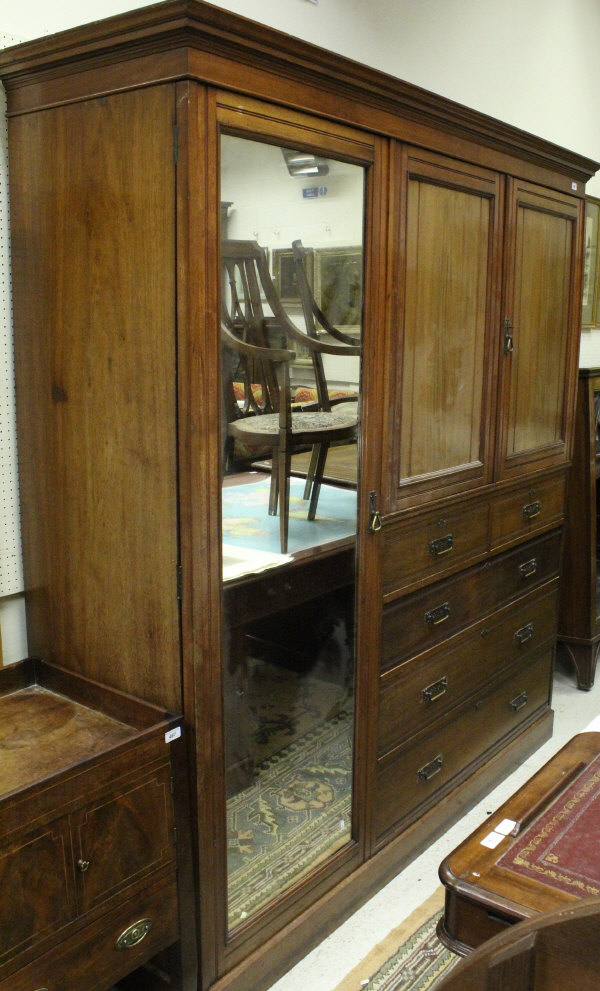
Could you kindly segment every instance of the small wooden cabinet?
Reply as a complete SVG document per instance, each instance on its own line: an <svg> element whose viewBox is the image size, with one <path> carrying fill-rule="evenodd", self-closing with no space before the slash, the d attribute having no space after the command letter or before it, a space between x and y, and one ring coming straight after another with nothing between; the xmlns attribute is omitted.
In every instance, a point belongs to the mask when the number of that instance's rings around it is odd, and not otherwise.
<svg viewBox="0 0 600 991"><path fill-rule="evenodd" d="M568 479L566 516L559 617L559 649L574 665L579 689L590 690L594 684L598 650L600 646L600 596L598 558L598 515L600 511L600 494L598 483L600 472L600 368L581 368L579 374L573 460Z"/></svg>
<svg viewBox="0 0 600 991"><path fill-rule="evenodd" d="M38 987L53 991L104 991L169 947L174 986L182 987L183 973L190 970L180 937L180 910L177 878L176 789L181 787L171 750L182 748L181 719L42 662L26 661L0 672L0 874L2 893L0 908L0 990L25 991Z"/></svg>

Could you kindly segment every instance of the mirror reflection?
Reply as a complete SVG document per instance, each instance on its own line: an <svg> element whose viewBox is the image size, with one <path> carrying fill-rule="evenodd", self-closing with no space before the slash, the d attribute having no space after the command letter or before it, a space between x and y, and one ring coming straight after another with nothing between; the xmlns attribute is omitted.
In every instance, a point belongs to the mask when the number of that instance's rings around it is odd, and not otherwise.
<svg viewBox="0 0 600 991"><path fill-rule="evenodd" d="M356 500L358 471L362 306L364 170L360 166L232 135L221 136L221 263L223 622L223 660L227 818L228 928L233 931L318 867L350 841L352 833L352 777L354 714L354 647Z"/></svg>

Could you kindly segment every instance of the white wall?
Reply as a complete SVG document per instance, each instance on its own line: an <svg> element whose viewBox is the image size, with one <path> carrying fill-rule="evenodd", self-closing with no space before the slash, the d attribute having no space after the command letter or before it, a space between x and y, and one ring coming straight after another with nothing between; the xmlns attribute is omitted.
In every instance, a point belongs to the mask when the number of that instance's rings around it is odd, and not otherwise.
<svg viewBox="0 0 600 991"><path fill-rule="evenodd" d="M380 0L215 0L215 5L253 19L372 66L600 161L600 0ZM0 31L27 40L146 5L137 0L0 0ZM0 607L5 654L8 643L12 659L26 650L22 628L22 609L19 601L5 600ZM600 364L600 331L583 334L581 364ZM600 175L588 183L589 194L600 197ZM2 190L6 191L6 174L0 174Z"/></svg>
<svg viewBox="0 0 600 991"><path fill-rule="evenodd" d="M600 3L596 0L467 0L317 0L216 0L215 4L380 69L589 156L600 161L600 63L597 55L600 44ZM30 38L145 5L131 0L0 0L0 30ZM591 194L600 195L600 178L588 187Z"/></svg>

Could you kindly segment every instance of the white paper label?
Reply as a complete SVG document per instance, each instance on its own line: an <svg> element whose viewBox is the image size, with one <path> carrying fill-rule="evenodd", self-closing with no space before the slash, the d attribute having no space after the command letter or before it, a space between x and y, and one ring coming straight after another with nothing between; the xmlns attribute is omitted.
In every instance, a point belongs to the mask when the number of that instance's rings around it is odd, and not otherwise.
<svg viewBox="0 0 600 991"><path fill-rule="evenodd" d="M516 826L516 821L506 818L494 827L494 831L500 833L505 836L508 836Z"/></svg>
<svg viewBox="0 0 600 991"><path fill-rule="evenodd" d="M175 727L165 733L165 742L169 743L181 737L181 727Z"/></svg>
<svg viewBox="0 0 600 991"><path fill-rule="evenodd" d="M480 845L493 849L499 845L505 837L503 834L497 833L493 831L489 834L482 840Z"/></svg>

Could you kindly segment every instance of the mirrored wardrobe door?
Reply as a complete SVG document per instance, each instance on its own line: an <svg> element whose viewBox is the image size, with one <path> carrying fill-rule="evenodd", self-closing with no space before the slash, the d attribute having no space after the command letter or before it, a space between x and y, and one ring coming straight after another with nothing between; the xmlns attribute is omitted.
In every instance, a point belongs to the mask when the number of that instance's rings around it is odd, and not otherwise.
<svg viewBox="0 0 600 991"><path fill-rule="evenodd" d="M226 825L227 931L232 934L321 867L352 840L355 683L355 574L360 416L363 286L364 167L322 153L224 132L220 136L220 212L222 448L222 657Z"/></svg>

